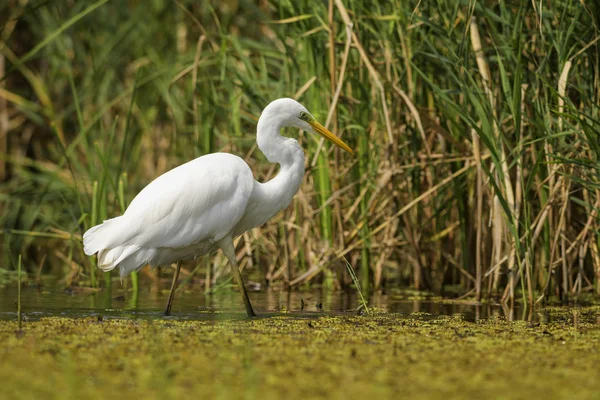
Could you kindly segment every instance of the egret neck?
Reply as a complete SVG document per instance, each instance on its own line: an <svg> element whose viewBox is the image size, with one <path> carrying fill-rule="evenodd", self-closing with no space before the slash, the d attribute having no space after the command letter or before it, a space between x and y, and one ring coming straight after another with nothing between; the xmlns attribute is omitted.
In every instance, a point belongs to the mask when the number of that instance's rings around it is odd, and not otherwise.
<svg viewBox="0 0 600 400"><path fill-rule="evenodd" d="M240 228L254 227L262 224L290 204L303 179L304 173L304 153L297 140L280 136L280 130L288 124L283 121L274 122L267 112L260 117L257 128L257 143L259 148L265 155L270 162L280 164L280 170L276 177L265 183L257 183L254 188L252 204L248 205L249 211L246 215L250 218L244 218Z"/></svg>

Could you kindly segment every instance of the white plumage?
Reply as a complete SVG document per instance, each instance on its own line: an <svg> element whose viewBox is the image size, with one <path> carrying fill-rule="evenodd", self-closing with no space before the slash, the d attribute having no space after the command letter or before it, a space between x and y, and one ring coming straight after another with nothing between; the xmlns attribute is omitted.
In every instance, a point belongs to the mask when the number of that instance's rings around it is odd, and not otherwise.
<svg viewBox="0 0 600 400"><path fill-rule="evenodd" d="M146 265L159 266L203 255L217 248L221 248L232 264L236 266L232 239L246 231L264 223L279 211L287 207L298 189L304 175L304 153L296 140L280 136L279 129L289 126L320 134L352 153L348 146L319 124L314 119L302 105L291 99L278 99L269 104L263 111L257 126L257 141L259 147L270 161L281 164L281 170L275 178L265 183L255 181L251 170L244 160L234 155L226 153L216 153L203 156L170 170L154 180L137 195L122 216L107 220L85 232L83 237L84 251L87 255L98 254L98 266L106 272L118 267L122 278Z"/></svg>
<svg viewBox="0 0 600 400"><path fill-rule="evenodd" d="M98 266L107 272L119 266L121 278L147 264L154 266L170 264L181 259L186 259L203 254L213 249L216 242L231 233L244 214L255 184L251 169L241 158L227 153L216 153L200 157L171 170L160 176L143 189L130 204L123 216L111 219L87 231L84 236L84 252L89 255L98 252Z"/></svg>

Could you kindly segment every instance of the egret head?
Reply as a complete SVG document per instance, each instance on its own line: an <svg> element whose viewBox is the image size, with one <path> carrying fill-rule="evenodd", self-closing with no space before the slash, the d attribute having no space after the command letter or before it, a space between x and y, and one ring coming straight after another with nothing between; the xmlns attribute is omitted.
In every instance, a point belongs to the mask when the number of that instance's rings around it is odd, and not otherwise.
<svg viewBox="0 0 600 400"><path fill-rule="evenodd" d="M264 110L262 114L271 113L276 116L281 121L281 127L295 127L310 133L318 134L350 153L354 154L353 150L345 143L317 121L303 105L293 99L287 98L283 98L272 101Z"/></svg>

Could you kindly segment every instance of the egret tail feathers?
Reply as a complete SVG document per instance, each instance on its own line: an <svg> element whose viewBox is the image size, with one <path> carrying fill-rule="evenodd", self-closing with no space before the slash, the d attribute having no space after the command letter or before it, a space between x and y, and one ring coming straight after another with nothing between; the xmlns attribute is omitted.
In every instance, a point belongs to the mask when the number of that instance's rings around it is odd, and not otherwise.
<svg viewBox="0 0 600 400"><path fill-rule="evenodd" d="M98 267L106 272L119 266L121 279L133 271L138 270L147 263L147 252L141 251L142 250L139 246L132 244L123 244L128 238L124 236L129 234L130 227L126 220L121 217L105 220L102 224L93 227L86 231L83 237L84 251L86 255L92 255L98 253Z"/></svg>
<svg viewBox="0 0 600 400"><path fill-rule="evenodd" d="M95 226L86 231L83 236L84 251L86 255L90 256L102 250L110 249L123 242L122 238L123 234L127 228L124 223L122 217L117 217L105 221L101 224Z"/></svg>
<svg viewBox="0 0 600 400"><path fill-rule="evenodd" d="M116 267L119 267L120 276L121 280L132 272L140 269L148 263L145 252L140 247L132 245L127 246L119 246L111 249L101 250L98 254L98 267L105 271L110 271Z"/></svg>

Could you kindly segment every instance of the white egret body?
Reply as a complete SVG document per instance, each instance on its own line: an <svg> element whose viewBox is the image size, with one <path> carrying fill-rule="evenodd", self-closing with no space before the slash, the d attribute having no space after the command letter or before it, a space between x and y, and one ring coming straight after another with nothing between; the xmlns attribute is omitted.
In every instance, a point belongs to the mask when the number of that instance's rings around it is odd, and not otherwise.
<svg viewBox="0 0 600 400"><path fill-rule="evenodd" d="M281 136L279 132L283 127L296 127L312 133L318 133L351 153L352 149L317 122L303 106L294 100L284 98L273 101L263 111L257 125L257 144L270 162L281 164L278 176L265 183L255 181L250 167L240 157L226 153L216 153L202 156L164 173L149 184L136 196L122 216L110 219L88 230L83 236L84 252L88 255L98 254L98 266L106 272L118 267L122 278L146 265L159 266L194 258L220 247L231 263L249 315L254 315L237 266L233 244L234 238L251 229L264 223L281 210L287 207L298 190L304 175L304 152L296 140ZM180 264L178 264L166 313L169 313Z"/></svg>

